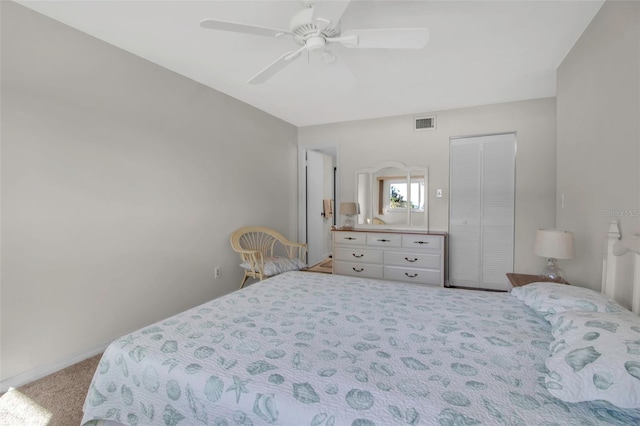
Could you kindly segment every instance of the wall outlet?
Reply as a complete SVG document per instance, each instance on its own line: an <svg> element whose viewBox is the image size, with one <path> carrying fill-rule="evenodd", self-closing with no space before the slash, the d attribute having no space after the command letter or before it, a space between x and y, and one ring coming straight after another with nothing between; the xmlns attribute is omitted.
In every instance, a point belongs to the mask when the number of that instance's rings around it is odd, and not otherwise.
<svg viewBox="0 0 640 426"><path fill-rule="evenodd" d="M214 271L215 275L215 279L217 279L221 277L221 267L219 266L217 267L216 267Z"/></svg>

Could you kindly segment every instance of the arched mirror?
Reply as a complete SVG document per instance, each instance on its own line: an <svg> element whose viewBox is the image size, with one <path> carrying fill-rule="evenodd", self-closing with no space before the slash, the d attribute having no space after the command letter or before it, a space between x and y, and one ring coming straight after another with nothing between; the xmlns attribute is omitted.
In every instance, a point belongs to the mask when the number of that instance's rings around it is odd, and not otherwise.
<svg viewBox="0 0 640 426"><path fill-rule="evenodd" d="M428 230L428 169L424 167L409 167L399 162L388 162L375 167L357 170L355 175L357 201L359 209L356 222L356 227L401 228L419 229Z"/></svg>

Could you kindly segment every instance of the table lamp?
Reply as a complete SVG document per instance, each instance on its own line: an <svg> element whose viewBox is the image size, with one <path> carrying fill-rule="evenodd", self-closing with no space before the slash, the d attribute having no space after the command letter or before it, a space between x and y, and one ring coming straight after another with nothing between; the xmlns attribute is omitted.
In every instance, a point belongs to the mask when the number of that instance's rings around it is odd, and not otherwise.
<svg viewBox="0 0 640 426"><path fill-rule="evenodd" d="M354 225L353 216L358 214L358 207L357 203L353 202L341 202L340 207L339 214L346 216L343 222L342 229L352 229Z"/></svg>
<svg viewBox="0 0 640 426"><path fill-rule="evenodd" d="M547 265L541 274L542 277L551 281L563 282L567 282L564 275L563 271L557 266L557 259L571 259L575 256L573 240L573 232L553 229L537 229L533 252L537 255L548 259Z"/></svg>

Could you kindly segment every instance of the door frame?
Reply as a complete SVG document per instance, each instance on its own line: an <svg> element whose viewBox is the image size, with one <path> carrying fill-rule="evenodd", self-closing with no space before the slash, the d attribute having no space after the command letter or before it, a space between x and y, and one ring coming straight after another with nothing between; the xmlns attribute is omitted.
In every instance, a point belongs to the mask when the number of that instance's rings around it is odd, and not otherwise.
<svg viewBox="0 0 640 426"><path fill-rule="evenodd" d="M298 146L298 241L307 243L307 218L306 163L306 151L315 151L330 156L334 159L335 168L334 179L335 203L334 210L334 220L339 223L338 216L338 207L340 203L341 188L339 147L336 143L335 145L312 145Z"/></svg>

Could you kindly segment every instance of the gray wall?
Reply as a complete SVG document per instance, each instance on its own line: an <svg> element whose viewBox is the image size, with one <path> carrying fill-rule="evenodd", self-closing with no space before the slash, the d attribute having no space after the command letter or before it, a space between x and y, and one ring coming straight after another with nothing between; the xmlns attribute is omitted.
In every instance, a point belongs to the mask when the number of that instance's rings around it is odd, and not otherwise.
<svg viewBox="0 0 640 426"><path fill-rule="evenodd" d="M436 130L413 132L413 118L419 114L305 127L299 129L299 142L300 147L338 146L339 152L341 183L340 189L342 201L355 200L355 169L371 167L386 161L399 161L411 166L427 166L429 170L429 191L428 202L430 231L448 231L449 137L517 131L515 258L515 270L524 273L538 273L544 266L544 260L533 255L532 248L536 229L542 227L553 227L555 220L555 198L556 112L555 97L533 100L435 112L426 115L437 115L437 125ZM436 198L435 193L438 188L443 189L443 198Z"/></svg>
<svg viewBox="0 0 640 426"><path fill-rule="evenodd" d="M249 224L269 225L295 240L297 223L296 128L263 112L15 4L4 0L1 4L2 94L2 216L1 379L23 375L23 379L87 354L123 334L236 289L241 276L237 258L227 242L232 229ZM215 266L222 266L222 277L215 281L213 271Z"/></svg>
<svg viewBox="0 0 640 426"><path fill-rule="evenodd" d="M612 219L619 219L623 235L640 231L640 99L640 3L608 0L603 6L558 69L557 100L558 119L557 134L557 227L575 232L576 256L574 260L561 262L570 282L600 291L603 246L608 224ZM630 293L619 298L625 304L629 299ZM559 200L564 193L564 208Z"/></svg>

